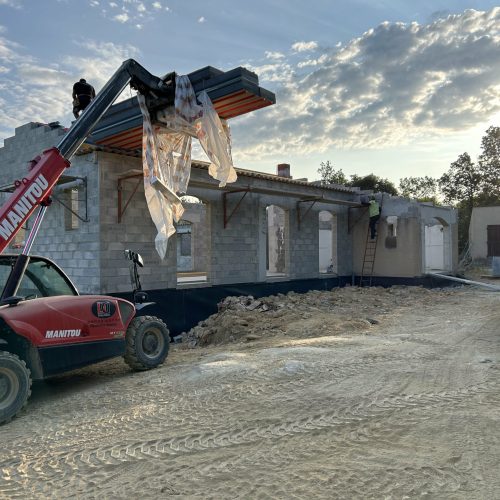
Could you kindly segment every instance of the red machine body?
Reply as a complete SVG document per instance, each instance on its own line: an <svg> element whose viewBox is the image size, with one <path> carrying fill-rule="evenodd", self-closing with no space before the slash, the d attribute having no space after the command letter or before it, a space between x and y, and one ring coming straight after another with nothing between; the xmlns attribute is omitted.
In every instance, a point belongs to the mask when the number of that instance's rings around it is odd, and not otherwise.
<svg viewBox="0 0 500 500"><path fill-rule="evenodd" d="M49 347L72 343L95 341L104 341L124 338L127 328L135 313L134 305L128 301L108 296L90 295L78 296L45 297L19 302L16 307L4 306L0 309L1 316L10 327L28 340L36 347Z"/></svg>
<svg viewBox="0 0 500 500"><path fill-rule="evenodd" d="M127 330L135 314L134 304L115 297L91 295L87 296L67 296L43 297L19 302L16 306L0 306L0 319L3 324L4 338L11 344L23 344L25 353L29 353L31 361L30 365L33 378L40 379L117 356L123 356L126 350L125 339Z"/></svg>

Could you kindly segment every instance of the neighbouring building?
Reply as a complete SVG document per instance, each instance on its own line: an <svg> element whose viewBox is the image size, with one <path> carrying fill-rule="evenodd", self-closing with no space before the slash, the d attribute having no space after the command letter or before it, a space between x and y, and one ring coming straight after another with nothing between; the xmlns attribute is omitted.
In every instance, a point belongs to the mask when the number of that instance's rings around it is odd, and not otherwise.
<svg viewBox="0 0 500 500"><path fill-rule="evenodd" d="M488 207L477 207L473 208L469 229L469 241L470 255L473 261L487 263L491 258L500 256L500 206L490 206Z"/></svg>

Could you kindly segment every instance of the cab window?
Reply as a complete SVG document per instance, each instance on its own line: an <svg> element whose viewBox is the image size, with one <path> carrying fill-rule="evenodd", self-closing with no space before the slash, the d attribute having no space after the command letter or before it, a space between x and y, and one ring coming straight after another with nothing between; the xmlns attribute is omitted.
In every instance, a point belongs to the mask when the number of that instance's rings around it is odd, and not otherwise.
<svg viewBox="0 0 500 500"><path fill-rule="evenodd" d="M24 297L28 299L32 298L65 295L78 295L72 284L59 269L59 268L49 261L38 258L32 258L29 263L18 290L17 295ZM15 257L0 259L0 282L3 290L11 269L15 262Z"/></svg>

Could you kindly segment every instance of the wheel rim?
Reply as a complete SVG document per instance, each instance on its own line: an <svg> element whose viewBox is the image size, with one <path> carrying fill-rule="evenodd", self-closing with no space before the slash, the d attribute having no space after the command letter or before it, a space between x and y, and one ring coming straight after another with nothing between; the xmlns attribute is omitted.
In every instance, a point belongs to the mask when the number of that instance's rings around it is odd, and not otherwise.
<svg viewBox="0 0 500 500"><path fill-rule="evenodd" d="M156 328L149 328L145 333L142 340L142 346L144 354L147 358L154 359L162 352L164 348L165 342L164 338L160 329Z"/></svg>
<svg viewBox="0 0 500 500"><path fill-rule="evenodd" d="M12 371L6 368L0 367L0 410L3 410L7 408L15 401L19 388L19 380Z"/></svg>

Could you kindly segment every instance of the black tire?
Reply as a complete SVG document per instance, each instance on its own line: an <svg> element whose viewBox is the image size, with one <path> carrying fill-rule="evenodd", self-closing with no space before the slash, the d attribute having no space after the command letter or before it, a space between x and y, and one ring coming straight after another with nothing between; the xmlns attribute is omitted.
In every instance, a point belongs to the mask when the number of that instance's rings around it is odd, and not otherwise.
<svg viewBox="0 0 500 500"><path fill-rule="evenodd" d="M128 328L126 335L126 351L124 357L125 362L134 370L146 370L154 368L163 363L168 354L170 337L168 329L164 322L158 318L151 316L141 316L133 319Z"/></svg>
<svg viewBox="0 0 500 500"><path fill-rule="evenodd" d="M31 392L31 382L32 384L31 373L24 361L20 359L17 355L4 351L0 351L0 425L9 421L26 405Z"/></svg>

